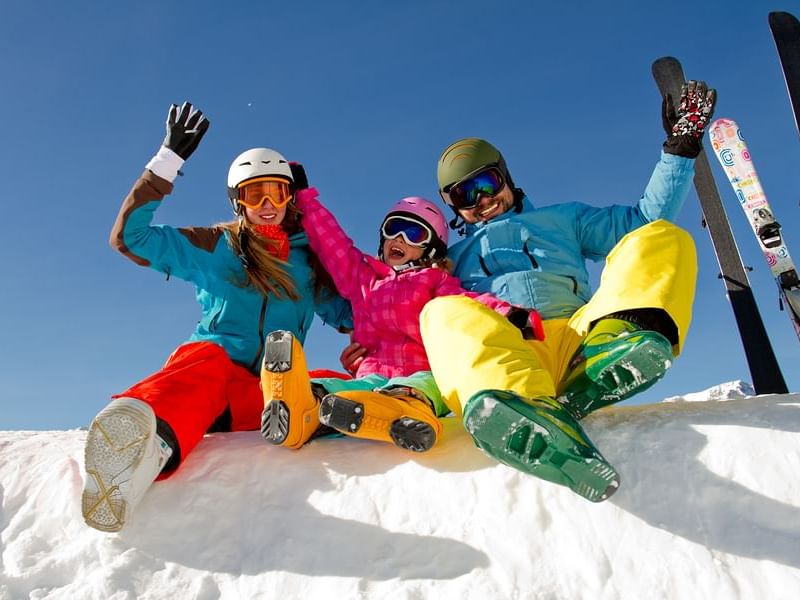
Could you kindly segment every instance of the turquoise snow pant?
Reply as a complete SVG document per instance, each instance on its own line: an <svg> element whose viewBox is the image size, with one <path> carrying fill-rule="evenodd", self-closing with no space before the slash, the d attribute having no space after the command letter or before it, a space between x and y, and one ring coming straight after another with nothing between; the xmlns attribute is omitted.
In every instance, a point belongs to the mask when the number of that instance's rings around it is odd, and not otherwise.
<svg viewBox="0 0 800 600"><path fill-rule="evenodd" d="M358 378L348 380L336 378L313 378L312 382L323 386L328 393L336 393L342 391L371 391L400 386L413 388L423 393L432 403L437 417L447 415L450 411L442 397L431 371L418 371L409 376L388 378L377 374L373 374Z"/></svg>

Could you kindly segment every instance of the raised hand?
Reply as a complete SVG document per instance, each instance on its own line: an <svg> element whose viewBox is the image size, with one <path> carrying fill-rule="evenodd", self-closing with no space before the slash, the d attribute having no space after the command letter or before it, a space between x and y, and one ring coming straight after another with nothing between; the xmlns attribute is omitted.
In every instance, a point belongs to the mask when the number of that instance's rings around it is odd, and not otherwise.
<svg viewBox="0 0 800 600"><path fill-rule="evenodd" d="M173 103L169 110L166 125L166 135L162 146L171 150L185 161L196 149L210 124L207 118L189 102L184 102L180 107Z"/></svg>
<svg viewBox="0 0 800 600"><path fill-rule="evenodd" d="M692 80L684 84L677 110L672 105L671 96L665 96L662 106L662 122L668 137L664 145L664 150L669 153L694 159L700 152L702 148L702 137L708 124L713 116L716 102L716 90L707 87L705 82Z"/></svg>

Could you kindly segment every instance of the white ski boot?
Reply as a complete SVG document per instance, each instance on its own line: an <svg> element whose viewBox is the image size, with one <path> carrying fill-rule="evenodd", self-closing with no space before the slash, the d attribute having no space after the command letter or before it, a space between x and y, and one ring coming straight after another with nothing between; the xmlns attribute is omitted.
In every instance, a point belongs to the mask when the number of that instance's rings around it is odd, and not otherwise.
<svg viewBox="0 0 800 600"><path fill-rule="evenodd" d="M88 431L85 449L85 471L86 475L82 497L82 514L88 525L101 531L114 532L119 531L129 519L133 511L172 454L173 449L156 434L156 417L151 407L141 400L130 398L119 398L114 400L95 417Z"/></svg>

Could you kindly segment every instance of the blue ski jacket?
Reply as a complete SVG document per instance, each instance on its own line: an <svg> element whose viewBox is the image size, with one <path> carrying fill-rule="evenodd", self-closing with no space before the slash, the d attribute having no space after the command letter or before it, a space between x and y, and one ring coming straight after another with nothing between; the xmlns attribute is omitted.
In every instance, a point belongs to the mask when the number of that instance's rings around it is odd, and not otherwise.
<svg viewBox="0 0 800 600"><path fill-rule="evenodd" d="M635 206L613 205L599 208L576 202L535 208L527 197L523 198L521 211L510 210L488 222L466 225L466 237L449 248L448 255L454 262L454 272L466 289L480 293L490 293L514 305L538 309L544 319L568 318L592 297L586 260L598 261L604 259L615 245L628 233L643 225L659 219L674 220L688 194L694 171L694 160L662 152L643 195Z"/></svg>
<svg viewBox="0 0 800 600"><path fill-rule="evenodd" d="M352 317L349 303L336 294L320 299L315 298L308 257L309 249L305 232L290 235L289 272L301 297L297 300L266 297L252 286L242 287L241 282L246 281L246 274L240 260L233 252L228 242L228 233L220 227L176 228L151 223L162 198L173 190L173 184L146 169L124 201L111 234L110 244L136 263L193 283L196 288L196 296L202 310L202 316L188 341L209 341L223 347L232 360L255 373L259 370L266 334L278 329L290 330L302 344L311 325L315 312L325 323L342 330L352 329Z"/></svg>

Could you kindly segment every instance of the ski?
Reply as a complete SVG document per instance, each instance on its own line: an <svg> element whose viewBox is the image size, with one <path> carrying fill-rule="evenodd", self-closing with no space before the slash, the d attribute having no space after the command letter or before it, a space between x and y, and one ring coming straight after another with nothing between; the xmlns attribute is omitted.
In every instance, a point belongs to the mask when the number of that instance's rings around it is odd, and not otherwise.
<svg viewBox="0 0 800 600"><path fill-rule="evenodd" d="M797 128L800 134L800 21L793 15L787 12L771 12L768 19L770 28L776 45Z"/></svg>
<svg viewBox="0 0 800 600"><path fill-rule="evenodd" d="M800 282L796 268L781 233L781 226L775 219L767 198L763 190L748 148L737 123L728 119L718 119L711 125L710 138L716 155L736 195L755 234L770 270L777 283L783 306L787 310L796 334L800 337Z"/></svg>
<svg viewBox="0 0 800 600"><path fill-rule="evenodd" d="M694 181L703 214L703 218L709 232L729 300L731 304L755 390L759 394L786 394L788 390L762 320L712 174L706 154L703 150L696 159ZM663 97L669 96L673 104L679 100L682 86L685 82L682 66L675 57L664 57L655 61L652 66L653 76Z"/></svg>

